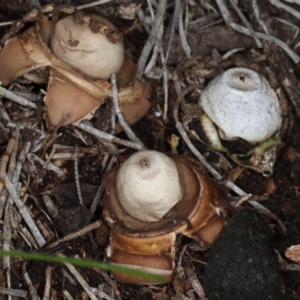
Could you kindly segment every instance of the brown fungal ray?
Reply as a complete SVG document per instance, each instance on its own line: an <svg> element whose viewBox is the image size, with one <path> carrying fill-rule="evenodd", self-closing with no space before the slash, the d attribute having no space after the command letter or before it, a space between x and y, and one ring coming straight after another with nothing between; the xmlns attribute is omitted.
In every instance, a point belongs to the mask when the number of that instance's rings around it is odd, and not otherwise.
<svg viewBox="0 0 300 300"><path fill-rule="evenodd" d="M173 209L177 211L177 214L166 217L156 222L146 222L136 219L125 212L118 198L116 186L116 178L119 167L106 174L105 178L106 192L106 196L104 200L104 218L112 229L111 241L109 253L112 261L121 265L134 265L144 266L144 270L153 271L160 268L156 264L154 269L153 257L157 256L159 257L164 253L170 253L173 262L175 251L175 239L177 234L182 234L193 238L210 246L218 237L224 226L224 220L217 212L223 208L219 206L219 195L214 181L206 176L202 170L202 165L195 163L195 160L191 160L186 156L180 156L170 155L177 167L181 184L183 189L183 195L182 200L175 205ZM121 280L130 283L137 283L130 277L115 275ZM145 243L153 246L145 247L141 246ZM166 240L168 244L163 244L160 240ZM120 251L127 254L120 256ZM139 260L140 256L143 256L143 260ZM136 255L137 261L133 260ZM130 254L130 262L128 257Z"/></svg>
<svg viewBox="0 0 300 300"><path fill-rule="evenodd" d="M56 24L61 16L56 13L51 19L42 14L39 15L34 25L22 33L13 38L5 45L0 54L0 81L5 85L10 84L13 79L34 70L48 66L50 67L50 77L48 83L48 92L45 98L47 113L48 123L51 128L58 126L68 112L70 116L63 125L77 124L83 119L89 119L93 117L93 113L103 102L105 98L112 96L112 86L110 82L104 79L92 79L85 76L78 70L55 57L52 53L49 44ZM120 105L126 122L130 125L134 123L147 113L151 106L149 100L151 93L151 88L135 78L136 65L131 60L126 54L120 71L116 75ZM122 127L117 123L116 133L122 131ZM28 78L36 78L37 74L34 75L30 74Z"/></svg>
<svg viewBox="0 0 300 300"><path fill-rule="evenodd" d="M3 85L7 85L15 78L34 69L51 65L50 60L46 57L44 53L41 49L35 36L33 27L32 27L22 34L13 38L7 43L3 49L0 54L0 80L2 81Z"/></svg>
<svg viewBox="0 0 300 300"><path fill-rule="evenodd" d="M104 96L101 100L88 94L87 92L77 86L67 78L52 68L50 72L50 77L48 83L48 90L47 94L45 98L47 119L50 127L57 126L66 115L69 114L69 117L64 124L64 125L72 123L78 121L85 116L90 113L100 105L104 99Z"/></svg>

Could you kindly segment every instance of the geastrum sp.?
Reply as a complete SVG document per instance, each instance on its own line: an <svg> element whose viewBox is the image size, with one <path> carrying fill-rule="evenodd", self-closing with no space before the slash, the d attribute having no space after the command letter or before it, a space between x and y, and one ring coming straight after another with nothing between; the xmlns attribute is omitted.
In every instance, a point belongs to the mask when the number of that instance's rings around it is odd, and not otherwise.
<svg viewBox="0 0 300 300"><path fill-rule="evenodd" d="M63 124L78 124L81 119L91 118L96 109L103 103L105 99L112 96L112 86L109 81L111 74L116 74L119 101L125 119L129 125L133 124L147 112L151 105L149 100L151 89L135 77L136 67L129 56L125 53L121 35L109 21L99 16L86 14L70 6L60 6L56 8L52 5L47 5L38 10L34 10L23 17L1 41L5 44L0 54L0 79L3 85L8 85L15 78L21 75L37 83L48 83L47 93L45 97L46 109L46 115L50 128L59 125L68 113L69 117ZM25 23L35 21L33 25L27 29L22 31ZM117 127L116 132L121 129Z"/></svg>
<svg viewBox="0 0 300 300"><path fill-rule="evenodd" d="M151 150L137 152L125 160L123 164L105 175L106 189L106 197L104 201L104 219L111 228L110 245L107 252L111 262L120 265L164 276L164 283L172 282L176 247L176 236L180 234L190 237L199 242L209 246L213 244L223 228L224 224L221 202L222 198L214 181L206 175L203 166L192 158L187 156L173 155L168 155ZM114 276L119 281L130 283L151 283L157 284L158 282L146 282L142 279L126 274L114 272Z"/></svg>
<svg viewBox="0 0 300 300"><path fill-rule="evenodd" d="M244 68L231 68L214 78L203 91L198 101L199 108L196 123L201 126L199 130L205 137L201 139L216 150L227 153L227 155L240 165L251 168L265 174L271 174L276 155L276 151L281 142L279 136L282 120L280 105L276 93L270 86L265 77L250 69ZM237 154L231 152L221 141L233 141L238 139L242 140L250 146L246 152ZM191 131L193 136L197 136L197 127L194 122L192 127L185 122L186 127ZM191 108L195 118L195 104ZM187 109L185 113L185 119L187 114Z"/></svg>

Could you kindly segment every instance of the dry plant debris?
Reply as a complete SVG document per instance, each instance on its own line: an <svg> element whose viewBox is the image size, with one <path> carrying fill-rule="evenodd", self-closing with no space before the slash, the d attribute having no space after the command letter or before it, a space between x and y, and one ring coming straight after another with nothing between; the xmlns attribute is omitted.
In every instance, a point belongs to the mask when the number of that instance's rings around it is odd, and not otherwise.
<svg viewBox="0 0 300 300"><path fill-rule="evenodd" d="M228 217L242 206L250 206L269 217L269 222L277 236L276 248L286 287L286 299L300 299L300 288L298 282L300 268L298 263L289 263L289 258L297 261L297 252L288 247L300 244L299 226L300 194L299 190L300 170L300 101L299 85L300 41L299 30L300 14L299 1L237 1L207 0L95 1L76 1L76 8L67 5L71 1L55 1L45 6L46 1L24 1L20 7L18 0L0 4L0 20L2 40L0 58L0 131L1 158L0 163L0 245L3 250L15 249L89 258L103 261L108 259L105 250L109 244L110 231L117 236L119 227L110 229L104 221L103 205L108 203L104 195L104 176L112 176L124 159L134 151L149 149L166 153L172 151L182 157L193 157L204 165L221 193L227 194L230 205ZM190 130L199 111L198 99L205 88L216 76L233 67L249 68L266 77L279 100L283 120L279 134L282 144L277 155L272 175L268 178L251 170L240 167L233 161L200 142ZM101 270L93 270L3 257L0 272L0 300L6 297L68 299L208 299L201 285L210 250L203 244L178 235L176 241L172 240L172 259L175 269L172 284L139 286L117 281L113 275ZM123 64L118 72L119 65L101 78L94 74L90 75L76 63L69 66L69 61L56 57L51 51L51 38L55 25L64 20L74 21L79 24L106 37L109 42L124 50ZM69 39L63 42L75 48L81 44L78 39ZM248 146L239 140L234 145L243 152ZM106 23L95 21L93 14L111 21ZM106 220L112 212L105 206ZM111 253L113 259L115 248L112 244ZM117 218L128 217L121 214Z"/></svg>

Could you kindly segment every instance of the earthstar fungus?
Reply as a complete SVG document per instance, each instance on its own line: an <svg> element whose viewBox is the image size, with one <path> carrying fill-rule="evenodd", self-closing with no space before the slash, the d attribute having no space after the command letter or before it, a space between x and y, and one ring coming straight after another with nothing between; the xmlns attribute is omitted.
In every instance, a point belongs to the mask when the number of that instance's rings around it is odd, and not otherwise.
<svg viewBox="0 0 300 300"><path fill-rule="evenodd" d="M222 215L221 197L214 181L208 177L202 165L191 157L176 155L168 155L149 150L138 152L129 157L124 163L105 175L105 186L106 196L104 202L104 219L111 228L111 234L110 245L107 252L111 262L119 265L150 272L164 276L164 284L172 281L173 275L176 235L182 234L207 245L212 245L225 225ZM157 282L146 282L142 279L125 274L113 273L117 280L129 283L159 283ZM156 192L157 196L154 196L154 203L160 200L166 203L152 205L149 200ZM128 176L126 169L131 172L128 179L121 177ZM143 198L146 204L142 207ZM162 177L168 176L169 181ZM174 199L170 196L173 191ZM173 176L168 172L174 172ZM137 213L141 207L141 213ZM150 167L146 165L150 162ZM128 192L123 191L128 188Z"/></svg>
<svg viewBox="0 0 300 300"><path fill-rule="evenodd" d="M88 15L69 6L60 6L55 9L53 5L45 5L39 11L35 10L24 16L23 22L34 21L33 25L24 31L5 39L5 44L0 54L0 79L4 85L8 85L16 77L24 75L36 82L48 82L47 94L45 98L46 108L46 116L50 127L57 126L69 112L70 117L64 124L77 124L84 118L91 118L95 110L104 102L107 97L112 97L112 85L107 79L115 72L118 89L118 97L125 120L131 125L143 116L149 110L151 105L149 101L151 89L139 80L135 78L136 66L125 52L122 41L122 36L110 22L103 18L93 15ZM46 68L50 68L50 77L42 78L31 72ZM10 30L15 33L15 27ZM115 130L120 132L120 127ZM52 17L48 14L52 12ZM66 13L71 15L66 17Z"/></svg>
<svg viewBox="0 0 300 300"><path fill-rule="evenodd" d="M272 173L274 163L276 159L276 154L281 141L279 136L282 120L280 105L276 93L270 86L266 78L251 69L243 68L232 68L227 70L213 79L202 92L198 101L198 110L193 108L196 104L191 104L184 114L185 122L185 127L190 131L189 123L193 127L190 132L192 136L204 141L208 145L218 151L227 153L228 156L240 165L253 169L266 175ZM222 144L221 139L226 141L241 140L246 142L248 150L242 153L232 153ZM187 119L192 118L192 123Z"/></svg>
<svg viewBox="0 0 300 300"><path fill-rule="evenodd" d="M252 144L257 144L266 140L279 131L282 122L280 109L278 100L274 90L270 86L265 77L250 69L244 68L232 68L213 79L203 91L199 100L199 104L203 110L218 128L219 133L222 139L227 140L232 140L240 138Z"/></svg>

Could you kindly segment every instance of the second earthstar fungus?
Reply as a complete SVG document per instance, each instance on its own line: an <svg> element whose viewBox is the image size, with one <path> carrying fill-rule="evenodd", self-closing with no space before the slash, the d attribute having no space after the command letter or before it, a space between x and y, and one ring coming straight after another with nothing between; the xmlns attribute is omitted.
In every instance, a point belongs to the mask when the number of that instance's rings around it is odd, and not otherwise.
<svg viewBox="0 0 300 300"><path fill-rule="evenodd" d="M203 243L208 246L212 245L224 227L224 203L216 184L212 179L208 177L204 168L199 162L188 156L180 155L163 154L156 151L149 150L138 152L129 157L123 164L106 174L105 178L106 188L105 186L106 195L104 201L104 219L111 228L110 246L107 251L110 261L116 264L129 267L134 269L147 271L164 277L164 282L146 282L142 279L119 273L114 273L115 278L120 282L147 284L168 283L172 282L176 247L176 236L180 234L192 238L199 243Z"/></svg>
<svg viewBox="0 0 300 300"><path fill-rule="evenodd" d="M253 169L264 174L268 174L272 173L275 160L278 148L281 143L279 134L282 122L281 110L279 101L275 92L270 86L266 78L260 74L250 69L244 68L230 68L213 79L211 81L202 92L198 101L198 116L196 116L195 109L196 105L192 105L191 109L196 121L189 124L188 130L192 131L192 135L200 137L196 133L200 126L200 131L202 136L201 140L217 151L224 152L233 160L240 165ZM241 140L247 145L248 150L242 153L238 153L234 150L227 148L222 140L231 143L231 141ZM184 112L186 121L189 113L189 108L187 107Z"/></svg>
<svg viewBox="0 0 300 300"><path fill-rule="evenodd" d="M125 120L130 126L147 113L151 106L149 100L151 93L151 88L139 80L135 78L136 66L131 59L125 52L122 40L122 36L109 21L99 16L86 14L70 6L62 6L46 5L39 10L35 10L30 12L12 28L10 33L1 41L5 43L0 55L0 79L3 85L8 85L17 77L22 75L32 81L38 83L48 83L47 92L45 97L46 111L46 117L50 127L54 127L64 122L63 124L77 124L83 119L89 119L93 117L95 111L108 97L112 97L112 85L109 80L111 74L116 74L116 81L118 89L118 97ZM24 25L19 24L35 22L28 29L23 30ZM117 124L116 131L121 131ZM69 115L68 120L64 118Z"/></svg>

